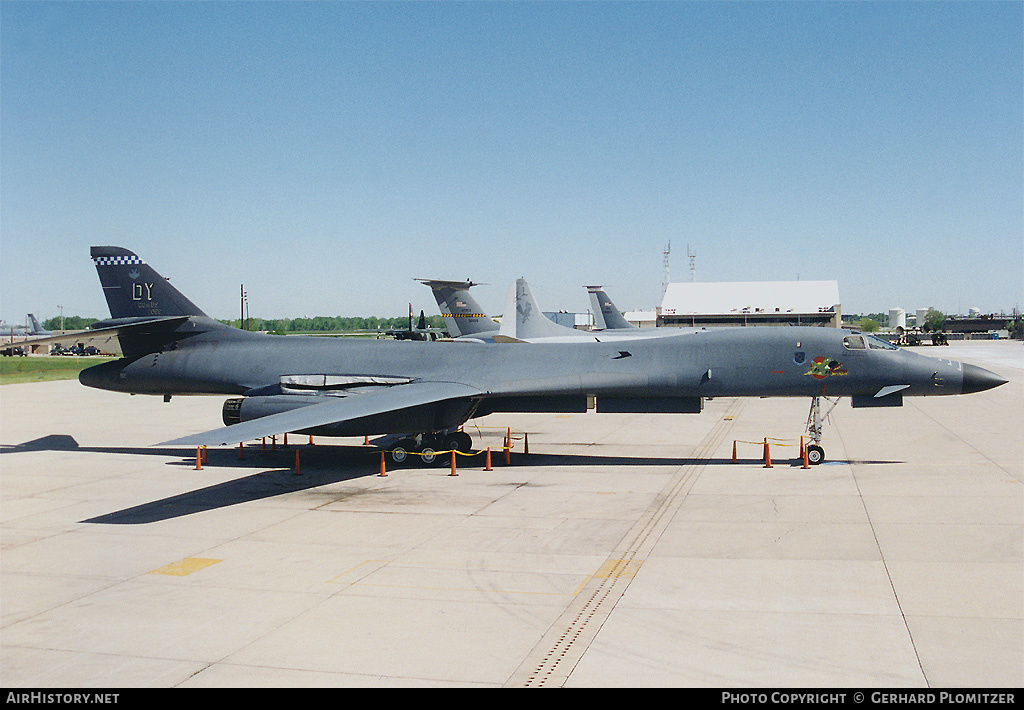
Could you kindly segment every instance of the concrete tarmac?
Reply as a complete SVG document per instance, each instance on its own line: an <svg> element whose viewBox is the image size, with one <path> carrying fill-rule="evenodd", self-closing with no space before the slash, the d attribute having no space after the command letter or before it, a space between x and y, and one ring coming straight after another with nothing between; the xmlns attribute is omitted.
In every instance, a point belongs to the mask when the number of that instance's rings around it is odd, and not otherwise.
<svg viewBox="0 0 1024 710"><path fill-rule="evenodd" d="M854 410L842 399L825 427L826 464L804 470L797 452L810 401L802 399L714 399L701 415L497 414L468 424L476 446L494 446L491 472L480 457L428 468L411 463L380 475L379 453L359 440L289 438L289 446L211 449L198 471L194 451L154 448L151 444L219 426L222 398L140 398L88 389L73 381L3 386L0 397L0 681L5 687L85 687L510 686L899 687L1022 687L1024 677L1024 351L1020 342L971 341L919 352L978 364L1011 380L998 389L956 397L906 398L903 408ZM510 466L497 451L508 427L516 437ZM764 438L769 439L772 468L762 461Z"/></svg>

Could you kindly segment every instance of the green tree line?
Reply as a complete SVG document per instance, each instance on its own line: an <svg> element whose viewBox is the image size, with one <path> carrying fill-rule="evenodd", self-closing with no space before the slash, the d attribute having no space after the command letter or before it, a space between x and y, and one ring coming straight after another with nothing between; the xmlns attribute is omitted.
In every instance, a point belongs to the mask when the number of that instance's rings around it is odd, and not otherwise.
<svg viewBox="0 0 1024 710"><path fill-rule="evenodd" d="M75 330L84 330L99 319L90 317L72 316L65 316L63 319L63 329L68 331ZM44 330L59 332L62 326L61 321L61 317L59 316L42 321L41 325Z"/></svg>
<svg viewBox="0 0 1024 710"><path fill-rule="evenodd" d="M221 321L225 324L253 331L265 331L282 334L307 333L335 333L369 331L385 331L391 329L407 329L409 325L408 316L390 318L368 317L318 316L307 318L266 319L251 317L241 324L239 319ZM427 327L444 328L443 316L436 315L425 318ZM414 327L418 325L419 320L418 316L413 319Z"/></svg>

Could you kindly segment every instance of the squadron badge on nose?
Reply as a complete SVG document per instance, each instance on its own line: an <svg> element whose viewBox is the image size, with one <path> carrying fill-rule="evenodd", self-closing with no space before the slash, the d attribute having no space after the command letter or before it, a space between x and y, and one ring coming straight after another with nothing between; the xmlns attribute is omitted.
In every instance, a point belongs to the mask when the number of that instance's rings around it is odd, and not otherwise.
<svg viewBox="0 0 1024 710"><path fill-rule="evenodd" d="M848 374L846 370L839 361L819 356L813 359L810 370L804 373L818 379L824 379L831 376L839 376Z"/></svg>

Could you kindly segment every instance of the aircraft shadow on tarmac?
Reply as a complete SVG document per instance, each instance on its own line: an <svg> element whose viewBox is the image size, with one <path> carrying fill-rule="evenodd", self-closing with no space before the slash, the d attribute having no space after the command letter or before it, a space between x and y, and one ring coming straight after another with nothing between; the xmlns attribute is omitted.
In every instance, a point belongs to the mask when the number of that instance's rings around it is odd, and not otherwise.
<svg viewBox="0 0 1024 710"><path fill-rule="evenodd" d="M236 449L210 449L203 468L250 467L264 469L254 474L81 521L85 523L130 525L156 522L287 494L379 474L379 448L321 444L314 446L301 445L262 451L250 446L243 461L238 460ZM762 463L759 459L743 458L734 463L731 458L649 457L602 456L591 453L579 454L525 453L513 452L512 467L536 467L681 466L694 465L709 466L754 465ZM0 455L36 451L78 451L111 454L152 455L178 458L167 465L195 467L194 452L185 453L180 448L80 446L70 435L54 434L17 445L0 445ZM458 457L457 465L472 470L483 470L484 452L475 455ZM800 460L781 457L774 461L774 466L792 468L801 466ZM830 462L834 464L897 464L903 462L858 460ZM497 470L506 467L503 456L492 454L492 467ZM301 452L301 475L296 475L293 467L295 451ZM426 467L413 463L398 468L389 463L388 470L421 469ZM444 456L444 463L431 466L440 472L448 467L448 459Z"/></svg>

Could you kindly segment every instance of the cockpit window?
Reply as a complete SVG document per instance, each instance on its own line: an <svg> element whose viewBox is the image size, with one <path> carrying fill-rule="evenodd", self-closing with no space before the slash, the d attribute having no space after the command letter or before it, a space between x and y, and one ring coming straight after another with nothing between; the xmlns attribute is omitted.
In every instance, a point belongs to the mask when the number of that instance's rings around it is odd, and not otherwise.
<svg viewBox="0 0 1024 710"><path fill-rule="evenodd" d="M851 335L844 337L843 341L844 347L850 350L862 350L867 348L863 337L859 335Z"/></svg>
<svg viewBox="0 0 1024 710"><path fill-rule="evenodd" d="M871 349L897 350L897 347L884 339L869 335L866 337L868 344Z"/></svg>

